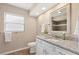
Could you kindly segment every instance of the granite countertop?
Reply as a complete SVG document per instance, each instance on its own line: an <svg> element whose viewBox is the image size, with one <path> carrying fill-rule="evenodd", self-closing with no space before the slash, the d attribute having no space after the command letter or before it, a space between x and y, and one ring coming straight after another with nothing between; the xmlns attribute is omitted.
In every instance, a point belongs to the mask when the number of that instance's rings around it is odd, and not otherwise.
<svg viewBox="0 0 79 59"><path fill-rule="evenodd" d="M48 38L47 36L41 35L39 35L36 37L42 40L52 44L62 48L67 50L71 52L79 55L79 43L77 41L73 40L65 40L58 38L49 38L51 37Z"/></svg>

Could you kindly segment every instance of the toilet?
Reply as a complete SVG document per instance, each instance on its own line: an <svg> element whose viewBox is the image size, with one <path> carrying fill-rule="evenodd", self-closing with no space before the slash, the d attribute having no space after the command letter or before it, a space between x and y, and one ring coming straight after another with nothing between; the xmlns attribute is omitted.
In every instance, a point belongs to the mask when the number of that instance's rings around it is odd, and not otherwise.
<svg viewBox="0 0 79 59"><path fill-rule="evenodd" d="M36 50L36 42L31 42L27 44L30 49L29 53L31 54L35 54Z"/></svg>

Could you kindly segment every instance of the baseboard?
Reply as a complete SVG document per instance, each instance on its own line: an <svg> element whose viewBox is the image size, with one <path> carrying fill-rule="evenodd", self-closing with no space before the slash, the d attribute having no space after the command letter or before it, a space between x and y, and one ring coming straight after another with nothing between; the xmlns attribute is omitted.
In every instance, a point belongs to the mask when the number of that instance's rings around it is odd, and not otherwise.
<svg viewBox="0 0 79 59"><path fill-rule="evenodd" d="M16 49L18 50L13 50L8 52L2 53L0 53L0 55L5 55L18 51L25 49L28 49L30 47L23 47L25 48Z"/></svg>

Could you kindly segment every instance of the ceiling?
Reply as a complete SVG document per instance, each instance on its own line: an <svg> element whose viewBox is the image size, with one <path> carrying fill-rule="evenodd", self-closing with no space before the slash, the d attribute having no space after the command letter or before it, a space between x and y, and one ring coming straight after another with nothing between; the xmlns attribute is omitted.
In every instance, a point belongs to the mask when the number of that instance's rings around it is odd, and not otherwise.
<svg viewBox="0 0 79 59"><path fill-rule="evenodd" d="M57 4L58 3L9 3L9 4L23 9L28 10L30 11L29 15L32 16L37 17L51 8L55 7Z"/></svg>
<svg viewBox="0 0 79 59"><path fill-rule="evenodd" d="M27 10L29 10L33 7L34 3L8 3L11 5L21 8Z"/></svg>

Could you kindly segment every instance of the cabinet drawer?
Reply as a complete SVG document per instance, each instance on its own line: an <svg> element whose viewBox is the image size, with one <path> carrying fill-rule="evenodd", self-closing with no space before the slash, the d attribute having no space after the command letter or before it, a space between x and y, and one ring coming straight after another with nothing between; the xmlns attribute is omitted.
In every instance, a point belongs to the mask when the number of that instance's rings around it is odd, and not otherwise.
<svg viewBox="0 0 79 59"><path fill-rule="evenodd" d="M76 54L64 49L57 47L56 46L56 51L61 55L76 55Z"/></svg>

